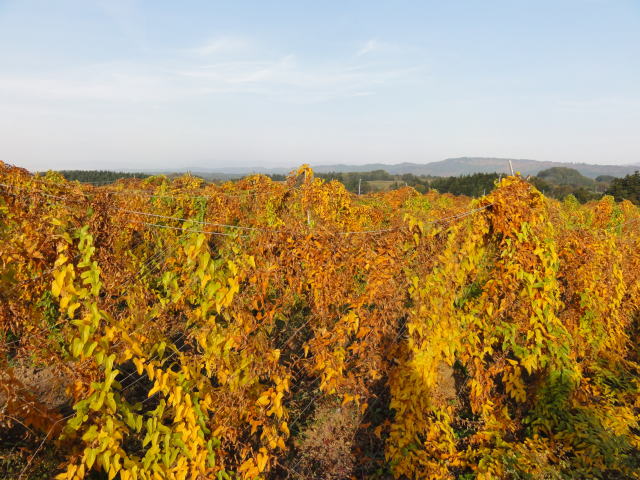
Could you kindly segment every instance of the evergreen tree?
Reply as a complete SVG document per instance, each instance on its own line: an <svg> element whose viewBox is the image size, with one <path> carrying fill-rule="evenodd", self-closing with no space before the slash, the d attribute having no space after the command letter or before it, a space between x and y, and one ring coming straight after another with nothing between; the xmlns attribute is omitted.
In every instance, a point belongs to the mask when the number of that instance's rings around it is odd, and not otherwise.
<svg viewBox="0 0 640 480"><path fill-rule="evenodd" d="M623 178L617 178L612 181L609 188L606 193L613 196L617 201L628 200L639 206L640 204L640 172L636 171L635 173L628 175Z"/></svg>

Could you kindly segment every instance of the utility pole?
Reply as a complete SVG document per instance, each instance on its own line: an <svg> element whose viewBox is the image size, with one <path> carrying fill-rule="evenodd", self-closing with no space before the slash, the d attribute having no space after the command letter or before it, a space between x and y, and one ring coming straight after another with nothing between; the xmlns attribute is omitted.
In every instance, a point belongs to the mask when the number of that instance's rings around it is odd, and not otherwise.
<svg viewBox="0 0 640 480"><path fill-rule="evenodd" d="M361 195L361 178L359 179L358 188L358 195Z"/></svg>

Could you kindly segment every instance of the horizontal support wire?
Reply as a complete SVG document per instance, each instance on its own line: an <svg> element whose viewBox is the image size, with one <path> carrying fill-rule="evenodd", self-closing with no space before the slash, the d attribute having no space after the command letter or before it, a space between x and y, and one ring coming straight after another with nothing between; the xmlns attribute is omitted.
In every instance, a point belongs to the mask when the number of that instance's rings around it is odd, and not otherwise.
<svg viewBox="0 0 640 480"><path fill-rule="evenodd" d="M139 224L151 227L158 228L175 230L183 232L195 233L199 233L211 235L226 236L239 237L237 236L246 237L249 235L240 235L222 232L208 231L178 227L167 225L137 221L129 220L130 223Z"/></svg>
<svg viewBox="0 0 640 480"><path fill-rule="evenodd" d="M190 222L208 226L214 226L219 227L240 229L244 230L261 231L265 231L270 229L254 227L250 227L235 225L209 222L170 216L161 215L147 212L143 212L134 210L120 209L117 210L127 213L144 216L178 221L185 222Z"/></svg>
<svg viewBox="0 0 640 480"><path fill-rule="evenodd" d="M122 209L117 207L112 208L127 213L175 221L196 223L204 225L253 231L282 231L278 230L207 222L184 218L167 216L133 210ZM491 207L494 204L490 203L480 207L453 215L428 221L425 223L436 224L449 224L456 220L473 214ZM141 222L129 220L130 222L144 225L150 227L170 229L189 232L217 235L235 236L236 235L227 233L184 228L145 222ZM50 435L56 425L61 421L67 420L76 414L72 414L59 420L54 424L29 460L27 464L18 477L22 477ZM374 234L398 230L402 227L395 227L386 229L340 232L334 232L341 235L360 234ZM311 401L290 425L294 426L300 418L317 398L322 395L322 391L318 396ZM623 226L637 222L640 218L634 218L616 226L601 228L604 230ZM48 197L67 201L67 198L36 191L35 193ZM181 353L179 349L162 360L164 362ZM401 328L394 342L398 341L406 328ZM142 379L143 375L133 383L122 389L123 392ZM146 271L146 276L159 266L156 265L153 269ZM3 187L16 188L5 184L0 184ZM157 354L146 362L149 362L157 358ZM300 462L299 460L293 467L294 471ZM154 397L152 396L144 400L145 403ZM229 379L240 373L239 371L229 377ZM287 345L291 338L282 343ZM133 374L129 374L123 381L129 378ZM136 280L135 275L129 283ZM379 399L375 399L372 405L376 403ZM135 333L137 329L132 331L127 333ZM268 195L273 192L263 192ZM182 337L187 333L183 332ZM195 198L205 198L200 196ZM241 353L244 349L237 352ZM150 196L161 197L157 195Z"/></svg>
<svg viewBox="0 0 640 480"><path fill-rule="evenodd" d="M280 192L249 190L244 191L241 193L228 193L224 191L215 191L200 195L193 195L186 193L175 195L160 193L155 193L151 191L139 189L125 189L119 190L96 187L91 193L74 191L68 191L70 194L87 197L96 193L106 193L118 195L136 195L160 198L185 199L198 199L215 198L215 194L230 198L245 198L249 196L254 196L267 195ZM70 186L71 182L63 183L57 183L40 180L35 178L30 178L31 182L50 187L64 188ZM288 187L282 193L299 190L301 187ZM150 185L156 187L166 185ZM74 185L81 186L84 184L80 183Z"/></svg>
<svg viewBox="0 0 640 480"><path fill-rule="evenodd" d="M137 273L131 277L124 283L120 287L121 290L136 281L140 281L155 271L159 265L157 265L143 273L143 270L147 269L153 262L158 260L165 254L173 253L176 247L166 247L150 255ZM20 337L20 339L2 343L0 347L6 347L12 345L21 343L28 339L36 336L42 333L50 332L55 328L64 324L67 320L61 320L37 332ZM54 267L34 278L27 281L28 282L40 278L55 269ZM142 240L138 241L138 245L142 243ZM136 333L135 329L129 333ZM74 258L81 256L78 253ZM20 286L20 284L14 287Z"/></svg>
<svg viewBox="0 0 640 480"><path fill-rule="evenodd" d="M247 230L262 231L278 231L278 230L244 226L199 221L194 219L189 219L162 215L125 209L114 206L111 206L116 210L128 213L185 222L190 221L201 224L206 225ZM394 231L399 229L399 227L391 227L393 228L378 229L357 231L337 232L332 232L341 235L366 234L377 234ZM195 233L200 233L218 235L232 235L219 232L206 231L193 229L185 230ZM48 197L52 197L61 200L67 200L67 198L58 196L35 190L31 190L31 193L39 194ZM132 222L133 223L145 224L157 228L169 228L182 230L176 227L170 227L157 224L141 222ZM429 223L435 223L447 220L450 218L457 218L457 216L453 216L435 220ZM0 183L0 187L9 188L20 188L18 187ZM474 213L477 209L461 214L463 216L470 213ZM482 209L487 207L480 207Z"/></svg>
<svg viewBox="0 0 640 480"><path fill-rule="evenodd" d="M167 216L146 212L124 209L117 207L113 207L117 210L128 213L184 222L189 221L203 225L258 231L279 231L274 229L270 229L218 223L201 221L177 217ZM487 208L494 204L490 203L481 207L454 215L429 221L426 223L436 223L443 222L447 220L461 218ZM379 234L394 231L399 229L399 227L392 227L390 228L355 231L335 232L340 235L367 234ZM59 199L64 200L65 198L36 191L34 192ZM219 234L221 233L202 231L190 230L195 233L214 234ZM148 223L147 225L157 227L161 225ZM7 187L11 187L8 185L0 183L0 186ZM86 194L77 193L81 196ZM267 194L273 192L262 192ZM196 197L199 198L207 198L205 197Z"/></svg>

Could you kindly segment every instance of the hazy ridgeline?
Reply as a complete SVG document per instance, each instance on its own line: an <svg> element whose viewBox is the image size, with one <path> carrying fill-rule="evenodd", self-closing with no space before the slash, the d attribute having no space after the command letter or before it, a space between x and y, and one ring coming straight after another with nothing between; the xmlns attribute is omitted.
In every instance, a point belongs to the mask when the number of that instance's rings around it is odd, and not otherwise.
<svg viewBox="0 0 640 480"><path fill-rule="evenodd" d="M317 173L317 177L328 181L335 180L341 182L349 192L361 194L391 190L409 186L421 193L434 189L441 193L448 193L473 197L480 197L493 189L496 183L505 174L491 173L478 173L447 177L421 176L408 173L402 174L391 174L384 170L377 170L366 172L339 172ZM569 195L573 195L582 203L600 198L604 195L612 195L619 201L627 199L636 204L640 204L640 182L638 173L619 178L608 175L602 175L592 179L581 174L578 170L564 167L554 167L541 171L536 175L526 178L546 195L558 199L563 199ZM150 174L84 170L64 171L59 172L66 180L97 184L105 184L112 183L120 179L138 178L142 179L150 177ZM219 184L223 179L210 175L196 176ZM273 181L284 181L287 177L282 174L268 174ZM182 175L178 173L169 173L165 177L172 178Z"/></svg>

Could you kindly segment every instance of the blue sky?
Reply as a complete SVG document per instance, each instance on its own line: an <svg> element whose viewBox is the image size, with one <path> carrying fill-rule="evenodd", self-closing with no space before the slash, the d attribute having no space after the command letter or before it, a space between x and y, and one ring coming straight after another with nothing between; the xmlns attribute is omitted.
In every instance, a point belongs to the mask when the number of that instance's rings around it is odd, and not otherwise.
<svg viewBox="0 0 640 480"><path fill-rule="evenodd" d="M380 1L263 1L0 0L0 160L34 169L59 168L165 168L241 166L295 166L300 164L429 162L455 156L496 156L593 163L640 163L640 0Z"/></svg>

